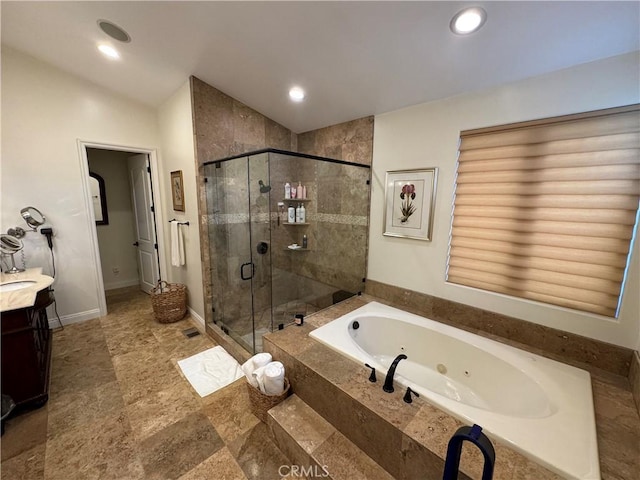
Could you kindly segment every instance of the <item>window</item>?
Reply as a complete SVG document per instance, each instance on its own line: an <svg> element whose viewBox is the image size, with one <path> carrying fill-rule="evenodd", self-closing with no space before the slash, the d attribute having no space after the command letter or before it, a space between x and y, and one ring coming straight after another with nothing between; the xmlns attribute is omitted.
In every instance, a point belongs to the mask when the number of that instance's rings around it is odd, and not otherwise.
<svg viewBox="0 0 640 480"><path fill-rule="evenodd" d="M461 137L446 281L454 283L612 317L617 315L637 217L640 194L640 105L619 108L470 131L461 132Z"/></svg>

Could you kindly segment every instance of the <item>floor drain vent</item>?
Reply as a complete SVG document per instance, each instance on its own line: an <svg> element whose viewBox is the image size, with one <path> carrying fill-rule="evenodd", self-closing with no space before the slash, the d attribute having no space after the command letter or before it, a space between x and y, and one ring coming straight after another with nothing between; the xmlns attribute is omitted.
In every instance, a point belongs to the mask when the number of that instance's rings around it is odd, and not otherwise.
<svg viewBox="0 0 640 480"><path fill-rule="evenodd" d="M184 335L189 338L194 337L200 335L200 332L195 328L189 328L182 331L183 335Z"/></svg>

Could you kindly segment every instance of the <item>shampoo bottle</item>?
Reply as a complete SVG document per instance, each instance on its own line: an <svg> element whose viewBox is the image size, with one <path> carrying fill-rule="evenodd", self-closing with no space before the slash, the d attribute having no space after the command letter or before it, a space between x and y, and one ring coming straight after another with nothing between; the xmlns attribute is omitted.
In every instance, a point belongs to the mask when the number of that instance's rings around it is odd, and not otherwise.
<svg viewBox="0 0 640 480"><path fill-rule="evenodd" d="M297 222L300 223L305 223L306 221L306 210L303 204L300 204L299 209L299 211L297 213Z"/></svg>
<svg viewBox="0 0 640 480"><path fill-rule="evenodd" d="M301 218L301 205L300 203L296 209L295 208L296 220L295 218L296 223L302 223Z"/></svg>
<svg viewBox="0 0 640 480"><path fill-rule="evenodd" d="M288 223L295 223L296 221L296 210L294 207L290 205L288 208L288 215L287 219Z"/></svg>
<svg viewBox="0 0 640 480"><path fill-rule="evenodd" d="M307 247L308 249L308 239L306 233L304 236L303 234L302 244L302 248L306 249Z"/></svg>
<svg viewBox="0 0 640 480"><path fill-rule="evenodd" d="M303 185L302 187L300 180L297 187L297 198L301 199L305 198L304 197Z"/></svg>
<svg viewBox="0 0 640 480"><path fill-rule="evenodd" d="M289 182L285 183L285 199L290 199L291 197L291 187L289 183L287 183Z"/></svg>

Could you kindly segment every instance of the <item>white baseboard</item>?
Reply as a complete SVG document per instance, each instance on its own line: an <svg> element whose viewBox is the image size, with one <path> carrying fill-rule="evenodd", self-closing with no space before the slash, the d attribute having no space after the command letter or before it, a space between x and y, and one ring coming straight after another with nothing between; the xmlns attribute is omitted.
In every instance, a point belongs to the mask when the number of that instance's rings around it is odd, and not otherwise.
<svg viewBox="0 0 640 480"><path fill-rule="evenodd" d="M124 280L116 282L106 283L105 282L104 287L105 291L128 287L137 285L139 284L139 280L140 279L136 278L134 279Z"/></svg>
<svg viewBox="0 0 640 480"><path fill-rule="evenodd" d="M193 320L197 322L203 331L204 331L205 327L205 323L204 319L200 316L190 307L188 307L188 310L190 315Z"/></svg>
<svg viewBox="0 0 640 480"><path fill-rule="evenodd" d="M68 325L82 322L100 317L100 309L94 309L88 311L67 315L61 316L60 319L63 325ZM60 327L60 325L53 309L49 309L48 312L48 316L49 324L50 328L56 328Z"/></svg>

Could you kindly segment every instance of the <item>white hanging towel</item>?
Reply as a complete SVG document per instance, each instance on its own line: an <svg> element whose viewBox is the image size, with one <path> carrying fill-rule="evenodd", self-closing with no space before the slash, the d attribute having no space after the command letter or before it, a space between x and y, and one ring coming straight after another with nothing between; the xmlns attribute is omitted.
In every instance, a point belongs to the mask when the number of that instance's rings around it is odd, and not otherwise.
<svg viewBox="0 0 640 480"><path fill-rule="evenodd" d="M253 374L256 369L265 366L272 361L272 357L270 353L264 352L255 355L246 361L241 367L249 383L255 387L260 388Z"/></svg>
<svg viewBox="0 0 640 480"><path fill-rule="evenodd" d="M170 221L171 227L171 264L176 267L183 266L185 263L184 242L183 238L182 231L179 227L179 221Z"/></svg>

